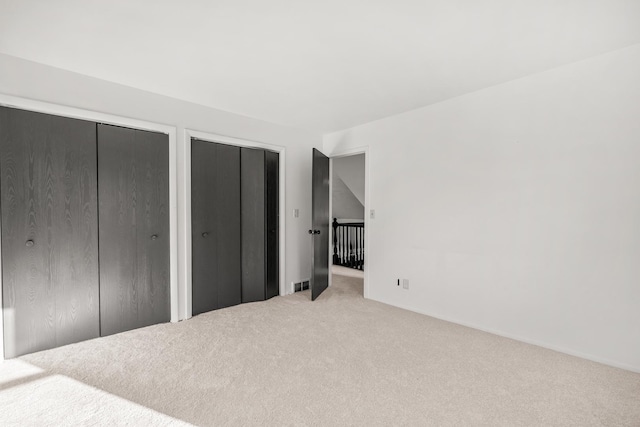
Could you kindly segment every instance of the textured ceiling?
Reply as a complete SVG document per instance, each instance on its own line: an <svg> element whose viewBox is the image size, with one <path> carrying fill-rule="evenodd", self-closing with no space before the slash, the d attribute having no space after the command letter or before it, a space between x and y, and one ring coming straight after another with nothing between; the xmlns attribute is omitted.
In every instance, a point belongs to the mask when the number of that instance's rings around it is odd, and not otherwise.
<svg viewBox="0 0 640 427"><path fill-rule="evenodd" d="M25 0L0 0L0 52L129 86L284 125L326 132L344 129L640 42L640 1L600 0L463 1L447 0L396 1L358 0L289 1L239 0L210 1L141 0L63 0L47 1Z"/></svg>

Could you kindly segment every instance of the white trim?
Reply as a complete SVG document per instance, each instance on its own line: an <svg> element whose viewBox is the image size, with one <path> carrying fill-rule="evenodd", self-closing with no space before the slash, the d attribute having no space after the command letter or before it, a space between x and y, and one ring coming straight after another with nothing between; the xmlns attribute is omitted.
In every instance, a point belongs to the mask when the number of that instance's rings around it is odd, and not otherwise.
<svg viewBox="0 0 640 427"><path fill-rule="evenodd" d="M470 322L462 321L449 317L431 313L429 311L413 308L403 304L381 300L373 298L375 301L401 309L417 313L448 322L495 335L544 348L595 362L633 372L640 373L640 366L635 366L592 355L590 354L568 349L564 347L550 344L543 342L523 337L519 335L508 333L493 329L480 326Z"/></svg>
<svg viewBox="0 0 640 427"><path fill-rule="evenodd" d="M370 152L370 146L360 146L343 150L338 150L331 153L329 158L332 160L339 157L346 157L361 154L365 154L365 195L364 212L365 246L364 263L365 267L364 271L363 298L369 298L369 269L368 257L370 253L370 229L371 225L369 217L371 206L370 187L371 189ZM330 208L331 218L333 217L332 204L330 200ZM330 241L332 241L332 227L330 227ZM330 247L330 259L332 259L332 252ZM330 177L331 187L332 189L332 177ZM333 165L331 160L330 165Z"/></svg>
<svg viewBox="0 0 640 427"><path fill-rule="evenodd" d="M177 174L177 136L176 127L163 124L135 119L83 109L60 105L24 98L4 94L0 93L0 105L55 115L138 129L163 133L169 135L169 185L170 207L170 269L171 273L170 280L171 322L179 321L178 308L178 263L177 238L178 234L177 201L177 186L176 182ZM0 261L0 290L2 273Z"/></svg>
<svg viewBox="0 0 640 427"><path fill-rule="evenodd" d="M328 252L329 250L328 261L329 265L328 272L329 270L328 279L328 287L332 287L332 281L333 249L333 228L332 224L333 212L333 158L329 156L329 228L329 235Z"/></svg>
<svg viewBox="0 0 640 427"><path fill-rule="evenodd" d="M189 129L184 129L183 154L185 161L185 177L184 194L185 204L181 210L184 216L183 245L184 249L180 255L184 266L184 274L183 278L184 288L181 293L184 297L185 319L192 317L192 246L191 201L191 138L217 143L222 143L241 147L258 148L279 153L279 288L279 295L286 295L285 275L286 235L285 229L286 209L285 199L286 179L285 172L286 148L282 146L228 136Z"/></svg>

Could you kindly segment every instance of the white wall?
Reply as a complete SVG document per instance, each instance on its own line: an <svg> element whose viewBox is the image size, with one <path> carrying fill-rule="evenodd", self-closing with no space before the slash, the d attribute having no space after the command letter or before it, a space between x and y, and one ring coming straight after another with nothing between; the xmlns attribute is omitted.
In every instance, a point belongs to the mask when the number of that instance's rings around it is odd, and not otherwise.
<svg viewBox="0 0 640 427"><path fill-rule="evenodd" d="M5 55L0 54L0 93L57 104L169 125L177 127L178 161L177 169L178 191L179 254L184 254L184 217L185 193L179 190L184 187L186 174L188 170L183 154L185 150L184 128L269 144L284 146L286 150L286 212L291 213L295 207L300 209L300 218L286 215L286 264L285 279L287 283L310 277L311 248L307 231L310 227L311 148L321 146L320 134L285 127L162 96ZM179 256L180 295L183 295L183 276L186 260L183 256ZM180 300L180 318L184 317L184 302Z"/></svg>
<svg viewBox="0 0 640 427"><path fill-rule="evenodd" d="M365 203L365 154L356 154L347 156L335 157L332 160L332 169L334 178L337 175L345 184L363 206Z"/></svg>
<svg viewBox="0 0 640 427"><path fill-rule="evenodd" d="M363 220L364 216L364 206L356 197L353 192L349 189L341 178L336 175L335 170L332 175L331 188L332 207L331 214L332 218L344 219L351 218Z"/></svg>
<svg viewBox="0 0 640 427"><path fill-rule="evenodd" d="M368 265L370 298L640 372L640 77L640 44L625 49L490 88L324 137L324 151L328 154L358 146L370 146L370 208L376 210L376 219L368 221L370 242ZM410 279L410 290L396 287L397 277Z"/></svg>

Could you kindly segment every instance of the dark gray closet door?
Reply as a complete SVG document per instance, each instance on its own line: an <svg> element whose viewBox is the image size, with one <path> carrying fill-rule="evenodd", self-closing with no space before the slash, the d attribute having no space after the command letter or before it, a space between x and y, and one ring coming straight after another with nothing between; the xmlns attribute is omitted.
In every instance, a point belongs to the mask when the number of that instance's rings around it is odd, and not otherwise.
<svg viewBox="0 0 640 427"><path fill-rule="evenodd" d="M214 185L217 172L213 166L216 158L217 145L202 141L192 140L191 145L192 153L192 178L191 182L192 202L191 214L192 218L192 311L193 315L216 309L218 304L217 279L218 275L217 250L217 241L214 237L217 229L217 222L214 217L216 212L215 193Z"/></svg>
<svg viewBox="0 0 640 427"><path fill-rule="evenodd" d="M97 227L96 146L95 123L0 107L0 146L3 291L5 357L9 358L99 336L98 243Z"/></svg>
<svg viewBox="0 0 640 427"><path fill-rule="evenodd" d="M192 141L192 313L196 314L241 303L241 263L240 186L240 149L237 147L196 140Z"/></svg>
<svg viewBox="0 0 640 427"><path fill-rule="evenodd" d="M168 175L169 170L168 135L98 124L98 178L99 200L100 270L100 297L101 331L102 336L163 322L170 321L169 191Z"/></svg>
<svg viewBox="0 0 640 427"><path fill-rule="evenodd" d="M261 301L266 300L266 199L265 150L241 148L241 216L242 238L242 303Z"/></svg>
<svg viewBox="0 0 640 427"><path fill-rule="evenodd" d="M266 252L266 299L279 295L279 154L274 152L266 151L266 227L267 231Z"/></svg>

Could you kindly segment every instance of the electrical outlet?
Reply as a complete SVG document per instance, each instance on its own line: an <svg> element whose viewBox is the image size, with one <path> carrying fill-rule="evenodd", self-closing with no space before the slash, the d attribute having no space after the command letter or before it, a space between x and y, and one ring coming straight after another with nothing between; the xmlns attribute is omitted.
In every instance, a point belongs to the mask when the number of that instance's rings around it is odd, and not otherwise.
<svg viewBox="0 0 640 427"><path fill-rule="evenodd" d="M407 290L409 289L409 280L407 279L403 279L403 288Z"/></svg>
<svg viewBox="0 0 640 427"><path fill-rule="evenodd" d="M293 216L294 218L298 218L299 216L299 208L298 210L297 208L293 210Z"/></svg>
<svg viewBox="0 0 640 427"><path fill-rule="evenodd" d="M375 219L375 211L376 210L372 209L370 211L370 219Z"/></svg>

